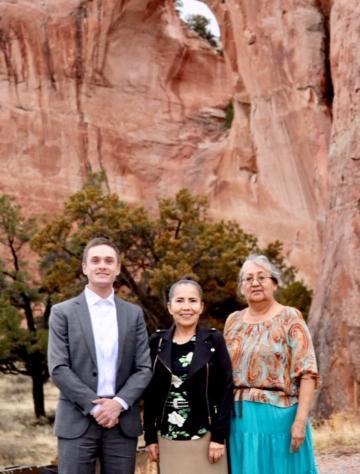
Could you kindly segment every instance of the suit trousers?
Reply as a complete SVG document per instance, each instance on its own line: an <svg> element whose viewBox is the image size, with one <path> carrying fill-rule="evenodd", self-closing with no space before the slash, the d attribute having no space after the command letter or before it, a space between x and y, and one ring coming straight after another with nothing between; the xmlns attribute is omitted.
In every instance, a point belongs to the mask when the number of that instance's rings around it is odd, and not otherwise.
<svg viewBox="0 0 360 474"><path fill-rule="evenodd" d="M104 428L97 424L95 420L91 420L85 433L80 437L74 439L58 438L58 452L59 474L95 474L96 459L100 460L101 474L134 474L135 470L137 438L130 438L124 435L119 425L109 429Z"/></svg>

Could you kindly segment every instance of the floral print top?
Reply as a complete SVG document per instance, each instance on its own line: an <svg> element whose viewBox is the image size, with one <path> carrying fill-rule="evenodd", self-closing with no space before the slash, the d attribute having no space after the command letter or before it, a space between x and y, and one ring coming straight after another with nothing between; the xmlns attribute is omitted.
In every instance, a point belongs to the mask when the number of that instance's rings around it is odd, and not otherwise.
<svg viewBox="0 0 360 474"><path fill-rule="evenodd" d="M172 342L172 376L170 389L165 406L165 415L163 418L163 422L160 428L160 433L162 437L174 440L185 440L198 439L206 433L207 429L201 426L195 426L191 418L191 408L188 403L187 378L194 351L196 337L194 335L191 340L184 344L180 345Z"/></svg>
<svg viewBox="0 0 360 474"><path fill-rule="evenodd" d="M234 384L238 389L235 394L235 399L266 403L281 407L287 407L297 403L301 376L306 375L318 381L319 377L314 349L309 331L301 314L296 308L286 307L270 320L258 323L247 323L243 321L244 311L232 313L227 319L224 330L224 335L232 363Z"/></svg>

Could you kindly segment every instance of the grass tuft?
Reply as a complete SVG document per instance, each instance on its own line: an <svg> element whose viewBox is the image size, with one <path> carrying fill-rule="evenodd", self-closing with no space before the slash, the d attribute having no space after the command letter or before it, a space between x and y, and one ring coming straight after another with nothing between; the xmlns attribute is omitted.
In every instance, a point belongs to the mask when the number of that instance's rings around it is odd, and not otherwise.
<svg viewBox="0 0 360 474"><path fill-rule="evenodd" d="M345 412L341 412L333 415L330 419L317 422L313 424L314 443L316 452L319 454L338 454L336 455L358 453L360 448L360 416L357 414Z"/></svg>
<svg viewBox="0 0 360 474"><path fill-rule="evenodd" d="M0 439L0 456L1 462L4 467L16 464L18 460L26 456L26 451L21 443L16 443L12 440Z"/></svg>
<svg viewBox="0 0 360 474"><path fill-rule="evenodd" d="M0 468L13 465L42 465L51 464L56 457L56 439L52 433L52 428L47 419L43 420L37 420L34 415L33 410L31 381L29 377L22 376L4 375L0 374ZM57 389L50 383L46 383L45 388L46 409L51 418L54 414L57 397Z"/></svg>

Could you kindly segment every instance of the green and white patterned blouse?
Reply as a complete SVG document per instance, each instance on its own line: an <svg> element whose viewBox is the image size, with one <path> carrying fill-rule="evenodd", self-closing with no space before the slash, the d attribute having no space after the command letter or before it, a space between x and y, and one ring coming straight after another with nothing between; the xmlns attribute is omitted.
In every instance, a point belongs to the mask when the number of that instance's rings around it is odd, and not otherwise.
<svg viewBox="0 0 360 474"><path fill-rule="evenodd" d="M208 431L205 427L195 425L192 419L191 412L191 408L188 402L188 394L187 387L191 380L187 378L194 351L196 337L194 335L191 340L184 344L180 344L172 343L172 375L171 386L165 406L165 414L160 431L161 436L167 439L178 440L188 440L197 439L203 436Z"/></svg>

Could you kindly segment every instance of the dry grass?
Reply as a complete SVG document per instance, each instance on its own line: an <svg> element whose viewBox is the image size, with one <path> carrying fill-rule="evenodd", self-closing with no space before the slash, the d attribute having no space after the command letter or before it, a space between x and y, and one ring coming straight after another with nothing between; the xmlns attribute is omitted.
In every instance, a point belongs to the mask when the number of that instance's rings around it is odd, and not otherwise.
<svg viewBox="0 0 360 474"><path fill-rule="evenodd" d="M52 433L52 427L44 420L37 421L33 414L33 407L31 393L31 382L28 377L16 376L5 376L0 374L0 472L3 467L18 465L47 465L56 463L56 439ZM53 418L57 401L58 390L49 382L45 387L46 407L47 415ZM137 463L136 474L156 474L156 463L147 463L147 457L144 452L137 455Z"/></svg>
<svg viewBox="0 0 360 474"><path fill-rule="evenodd" d="M358 414L344 412L335 414L328 420L314 424L313 434L315 449L318 454L351 454L360 452L360 415Z"/></svg>
<svg viewBox="0 0 360 474"><path fill-rule="evenodd" d="M21 376L8 376L0 375L0 468L12 465L24 465L35 464L42 465L49 464L56 458L56 439L52 433L52 427L44 420L37 421L33 414L33 407L31 393L31 381L29 377ZM55 410L57 395L57 390L51 383L47 383L45 387L46 406L47 414L53 417Z"/></svg>
<svg viewBox="0 0 360 474"><path fill-rule="evenodd" d="M31 394L31 382L28 377L16 376L5 376L0 374L0 468L12 465L44 465L53 463L56 458L56 439L52 433L52 427L43 421L38 423L33 414L33 408ZM317 454L348 454L360 452L360 417L346 413L339 413L329 420L319 423L314 423L313 431L315 447ZM54 415L58 393L57 389L50 383L45 385L46 407L47 413L50 417ZM139 466L137 472L150 472Z"/></svg>

